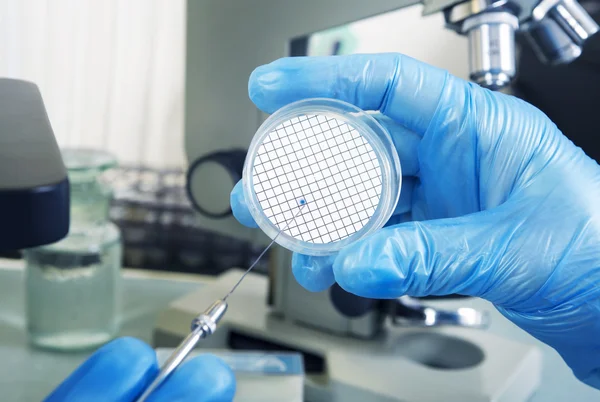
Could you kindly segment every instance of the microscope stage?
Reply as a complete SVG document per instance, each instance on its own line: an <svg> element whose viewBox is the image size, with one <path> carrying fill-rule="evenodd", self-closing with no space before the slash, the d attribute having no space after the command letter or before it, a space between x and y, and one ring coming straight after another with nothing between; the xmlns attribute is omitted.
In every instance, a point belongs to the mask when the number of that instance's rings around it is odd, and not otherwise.
<svg viewBox="0 0 600 402"><path fill-rule="evenodd" d="M387 326L384 332L369 340L349 338L331 334L283 319L272 313L266 303L268 278L250 273L237 291L229 299L229 309L215 334L199 343L200 348L245 350L249 349L298 351L304 354L306 375L305 394L307 401L438 402L526 402L540 383L542 360L541 353L535 346L512 341L481 330L448 327L442 328L403 328ZM239 277L242 271L230 270L197 291L174 302L160 314L154 336L155 347L175 347L188 332L190 323L200 310L222 296Z"/></svg>

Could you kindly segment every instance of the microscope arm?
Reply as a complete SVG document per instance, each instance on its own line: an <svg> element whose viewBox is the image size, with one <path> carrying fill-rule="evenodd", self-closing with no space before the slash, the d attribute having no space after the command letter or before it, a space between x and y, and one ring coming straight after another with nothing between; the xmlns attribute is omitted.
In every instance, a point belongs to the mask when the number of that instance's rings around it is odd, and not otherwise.
<svg viewBox="0 0 600 402"><path fill-rule="evenodd" d="M378 300L360 297L345 291L338 284L334 284L329 291L332 304L339 313L349 318L359 318L374 310L378 310L389 317L393 325L407 327L428 327L451 326L474 328L486 328L489 324L488 312L481 312L471 308L462 307L455 310L441 309L426 305L422 300L406 296L393 300Z"/></svg>
<svg viewBox="0 0 600 402"><path fill-rule="evenodd" d="M489 324L489 316L487 312L481 312L475 309L464 307L453 310L440 309L425 305L420 300L407 296L403 296L391 303L389 314L393 324L397 326L425 327L454 326L485 329Z"/></svg>

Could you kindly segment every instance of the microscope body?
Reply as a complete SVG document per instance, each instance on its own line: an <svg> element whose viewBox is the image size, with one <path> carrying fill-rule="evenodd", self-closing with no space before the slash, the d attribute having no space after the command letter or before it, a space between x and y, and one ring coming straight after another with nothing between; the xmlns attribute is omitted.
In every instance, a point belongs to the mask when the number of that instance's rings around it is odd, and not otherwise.
<svg viewBox="0 0 600 402"><path fill-rule="evenodd" d="M291 269L277 269L277 267L285 267L291 259L291 252L278 248L271 261L273 267L269 278L268 303L273 315L298 325L344 337L367 340L374 339L391 327L412 328L455 327L478 329L485 329L490 323L488 311L481 311L468 307L449 309L441 304L439 299L449 299L452 303L464 296L451 296L443 298L436 298L436 305L432 305L426 300L406 296L390 300L377 300L360 297L345 291L336 283L323 292L311 292L302 287L295 279Z"/></svg>
<svg viewBox="0 0 600 402"><path fill-rule="evenodd" d="M337 284L324 292L311 292L302 287L296 280L289 266L291 259L291 255L289 251L278 248L273 254L270 262L272 267L269 279L270 285L267 299L274 315L301 325L341 336L362 339L369 339L378 335L382 329L386 317L385 312L381 307L383 303L355 296L343 291Z"/></svg>

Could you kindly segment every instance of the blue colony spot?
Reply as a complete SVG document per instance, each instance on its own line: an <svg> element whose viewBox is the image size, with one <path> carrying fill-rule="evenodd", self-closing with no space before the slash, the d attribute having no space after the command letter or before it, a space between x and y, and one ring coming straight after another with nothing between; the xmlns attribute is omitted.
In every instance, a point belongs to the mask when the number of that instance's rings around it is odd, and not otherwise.
<svg viewBox="0 0 600 402"><path fill-rule="evenodd" d="M300 198L298 202L299 204L300 205L305 205L306 203L305 199L301 198L301 200Z"/></svg>

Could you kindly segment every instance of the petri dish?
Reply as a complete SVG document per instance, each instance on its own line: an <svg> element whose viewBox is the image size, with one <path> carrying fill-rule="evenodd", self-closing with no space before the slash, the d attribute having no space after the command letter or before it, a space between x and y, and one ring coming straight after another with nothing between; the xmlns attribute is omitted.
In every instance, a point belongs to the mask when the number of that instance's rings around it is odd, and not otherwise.
<svg viewBox="0 0 600 402"><path fill-rule="evenodd" d="M389 133L372 115L349 103L334 99L312 98L291 103L272 114L258 129L250 145L243 169L243 189L250 212L263 232L281 246L292 251L308 255L320 256L332 254L354 242L383 227L393 213L400 195L402 176L400 162Z"/></svg>

